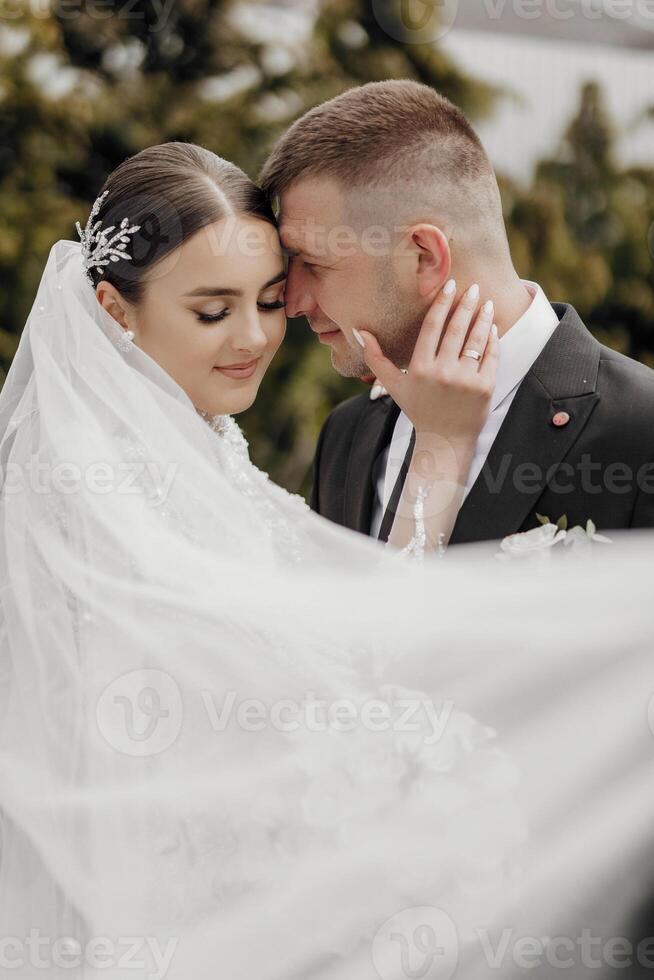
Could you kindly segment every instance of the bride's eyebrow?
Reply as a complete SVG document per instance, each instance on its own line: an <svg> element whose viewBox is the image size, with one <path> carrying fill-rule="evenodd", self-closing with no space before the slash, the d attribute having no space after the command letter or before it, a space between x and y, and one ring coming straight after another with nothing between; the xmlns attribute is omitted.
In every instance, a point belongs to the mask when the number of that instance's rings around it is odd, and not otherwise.
<svg viewBox="0 0 654 980"><path fill-rule="evenodd" d="M243 290L216 286L215 287L205 286L200 286L184 294L183 297L215 297L222 296L243 297ZM272 278L261 287L260 292L280 282L284 281L287 277L286 271L282 271Z"/></svg>

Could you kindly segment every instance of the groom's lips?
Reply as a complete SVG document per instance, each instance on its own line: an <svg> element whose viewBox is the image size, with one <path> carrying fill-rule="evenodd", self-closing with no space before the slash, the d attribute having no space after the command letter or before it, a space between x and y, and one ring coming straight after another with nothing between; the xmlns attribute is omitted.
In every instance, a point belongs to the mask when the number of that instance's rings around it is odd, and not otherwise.
<svg viewBox="0 0 654 980"><path fill-rule="evenodd" d="M342 333L341 329L336 329L338 330L319 332L317 331L318 338L321 343L328 343Z"/></svg>

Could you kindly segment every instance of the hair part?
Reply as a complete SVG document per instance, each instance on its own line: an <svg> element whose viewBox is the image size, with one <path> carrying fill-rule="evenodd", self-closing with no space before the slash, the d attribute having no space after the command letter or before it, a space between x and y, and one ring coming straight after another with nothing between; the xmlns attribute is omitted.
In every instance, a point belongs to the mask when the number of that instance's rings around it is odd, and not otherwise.
<svg viewBox="0 0 654 980"><path fill-rule="evenodd" d="M276 226L276 219L267 196L240 168L210 151L191 143L170 142L149 147L127 159L109 175L100 193L107 192L97 216L105 228L119 225L124 217L141 228L130 237L126 250L130 257L90 270L94 286L104 280L112 284L126 300L136 305L141 301L148 276L159 262L203 228L232 215L249 215Z"/></svg>

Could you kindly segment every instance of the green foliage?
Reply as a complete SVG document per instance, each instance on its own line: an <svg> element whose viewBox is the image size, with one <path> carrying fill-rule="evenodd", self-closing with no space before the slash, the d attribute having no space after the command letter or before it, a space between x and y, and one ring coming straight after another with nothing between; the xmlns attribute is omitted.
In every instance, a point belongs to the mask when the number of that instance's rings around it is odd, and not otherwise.
<svg viewBox="0 0 654 980"><path fill-rule="evenodd" d="M0 30L0 363L7 370L50 247L59 238L75 238L74 219L84 219L105 177L121 160L146 146L172 139L195 141L234 161L255 177L273 142L295 118L316 104L356 84L392 77L413 78L431 85L460 105L474 121L489 111L500 92L462 74L438 45L407 43L384 32L375 13L396 14L402 0L342 0L323 0L316 22L298 12L302 1L277 5L277 13L240 0L139 0L136 4L101 0L53 0L50 14L23 12ZM654 360L654 285L648 239L654 216L654 170L622 170L613 157L613 134L595 85L584 89L581 108L554 157L542 164L528 190L502 180L511 241L519 273L540 280L550 296L574 302L600 338L645 360ZM255 461L290 489L303 486L322 419L336 402L363 389L360 383L341 379L331 368L328 351L316 344L304 321L290 321L287 340L266 378L255 407L242 418Z"/></svg>
<svg viewBox="0 0 654 980"><path fill-rule="evenodd" d="M571 301L592 331L603 342L654 367L654 169L622 168L615 158L615 131L603 105L600 88L595 82L584 85L577 114L568 128L555 155L539 164L532 186L525 192L504 181L504 201L512 250L520 275L539 281L551 299Z"/></svg>

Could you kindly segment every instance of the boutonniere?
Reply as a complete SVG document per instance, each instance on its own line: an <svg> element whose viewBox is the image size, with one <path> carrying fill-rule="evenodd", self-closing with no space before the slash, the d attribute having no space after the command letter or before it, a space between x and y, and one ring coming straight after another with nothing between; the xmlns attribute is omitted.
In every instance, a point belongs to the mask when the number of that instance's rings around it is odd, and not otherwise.
<svg viewBox="0 0 654 980"><path fill-rule="evenodd" d="M510 535L503 539L500 546L501 550L496 556L501 560L532 557L549 558L553 547L562 543L564 548L572 546L573 550L582 548L589 549L594 543L605 544L612 543L610 539L597 533L597 528L590 518L586 523L585 528L579 525L569 528L567 516L563 515L555 524L547 517L537 514L539 525L531 530Z"/></svg>

